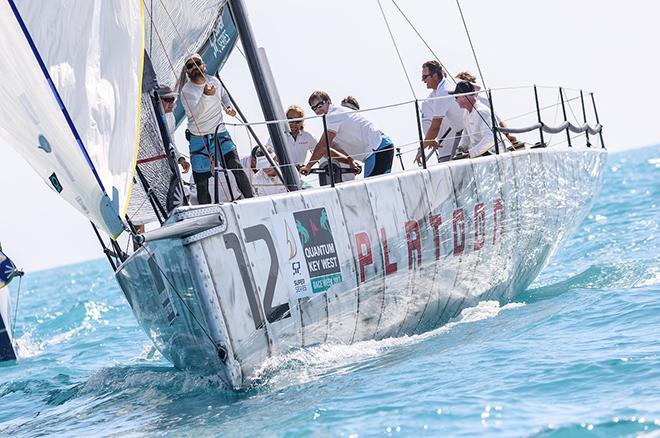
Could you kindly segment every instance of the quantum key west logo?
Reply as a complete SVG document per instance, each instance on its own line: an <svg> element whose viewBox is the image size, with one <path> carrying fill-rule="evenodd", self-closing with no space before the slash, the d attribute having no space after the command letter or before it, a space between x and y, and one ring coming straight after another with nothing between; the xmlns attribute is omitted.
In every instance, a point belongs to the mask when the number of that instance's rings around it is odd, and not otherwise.
<svg viewBox="0 0 660 438"><path fill-rule="evenodd" d="M297 231L301 242L313 293L325 292L333 285L343 281L341 269L331 228L325 208L318 208L293 213Z"/></svg>

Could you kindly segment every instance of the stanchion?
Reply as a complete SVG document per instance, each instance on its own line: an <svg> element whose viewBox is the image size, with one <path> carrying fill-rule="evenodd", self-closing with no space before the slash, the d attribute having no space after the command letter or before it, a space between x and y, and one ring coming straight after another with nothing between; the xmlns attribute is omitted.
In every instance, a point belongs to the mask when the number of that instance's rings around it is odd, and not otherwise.
<svg viewBox="0 0 660 438"><path fill-rule="evenodd" d="M581 104L583 116L583 120L585 124L587 123L587 119L585 105L584 99L583 92L584 91L580 90L580 94ZM591 145L588 131L585 131L586 145L587 147L591 147Z"/></svg>
<svg viewBox="0 0 660 438"><path fill-rule="evenodd" d="M567 116L563 91L563 87L560 87L559 90L560 97L562 109L563 114L564 122L567 122ZM572 147L572 141L569 128L567 126L566 130L568 145L570 147Z"/></svg>
<svg viewBox="0 0 660 438"><path fill-rule="evenodd" d="M491 90L487 90L487 97L488 97L491 114L492 131L493 133L496 154L498 155L500 154L499 150L499 146L497 134L497 126L494 109Z"/></svg>
<svg viewBox="0 0 660 438"><path fill-rule="evenodd" d="M543 130L543 125L540 108L538 96L537 87L535 84L533 87L535 99L536 110L537 114L537 118L540 125L539 131L541 144L541 147L545 147L544 135Z"/></svg>
<svg viewBox="0 0 660 438"><path fill-rule="evenodd" d="M415 107L417 124L418 128L418 132L420 144L420 152L422 163L423 169L427 169L427 162L425 153L424 148L424 135L422 131L421 121L420 114L419 105L419 101L415 98Z"/></svg>
<svg viewBox="0 0 660 438"><path fill-rule="evenodd" d="M600 125L599 118L595 101L594 94L590 93L594 111L595 116L597 124ZM603 140L602 131L602 127L600 127L599 138L600 136L601 147L605 150L605 146Z"/></svg>
<svg viewBox="0 0 660 438"><path fill-rule="evenodd" d="M323 119L324 136L326 144L326 149L328 161L328 168L330 171L330 179L331 187L335 188L335 178L333 165L332 161L331 150L328 137L327 122L326 118L328 114L323 114L322 121Z"/></svg>

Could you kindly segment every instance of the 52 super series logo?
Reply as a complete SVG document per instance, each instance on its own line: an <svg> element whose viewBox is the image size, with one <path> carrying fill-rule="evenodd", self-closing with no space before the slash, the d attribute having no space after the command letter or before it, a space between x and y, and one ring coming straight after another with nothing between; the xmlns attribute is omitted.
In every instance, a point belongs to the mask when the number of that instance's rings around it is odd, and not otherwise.
<svg viewBox="0 0 660 438"><path fill-rule="evenodd" d="M340 264L326 208L317 208L281 215L280 220L280 229L284 228L284 233L278 233L280 242L281 254L288 254L288 266L283 266L292 289L297 297L302 297L324 292L334 285L343 281Z"/></svg>

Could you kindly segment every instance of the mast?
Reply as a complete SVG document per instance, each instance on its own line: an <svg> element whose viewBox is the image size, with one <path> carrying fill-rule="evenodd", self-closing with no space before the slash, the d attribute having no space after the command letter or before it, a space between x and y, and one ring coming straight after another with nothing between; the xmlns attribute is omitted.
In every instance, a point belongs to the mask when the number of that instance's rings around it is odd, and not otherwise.
<svg viewBox="0 0 660 438"><path fill-rule="evenodd" d="M228 0L243 47L250 71L266 121L277 121L277 111L273 96L273 91L266 80L265 71L259 56L256 42L247 14L243 0ZM287 143L284 133L279 128L279 124L273 123L267 125L270 137L277 155L287 188L291 191L299 189L300 183L296 168L292 165L287 148Z"/></svg>

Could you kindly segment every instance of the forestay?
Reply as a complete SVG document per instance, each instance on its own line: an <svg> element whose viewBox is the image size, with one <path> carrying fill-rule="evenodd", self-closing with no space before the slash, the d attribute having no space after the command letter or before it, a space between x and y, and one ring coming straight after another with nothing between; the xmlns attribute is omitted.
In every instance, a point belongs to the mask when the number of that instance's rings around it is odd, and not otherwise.
<svg viewBox="0 0 660 438"><path fill-rule="evenodd" d="M3 84L0 88L0 113L3 123L0 127L0 136L19 152L46 181L49 186L111 236L117 236L123 229L122 218L129 204L139 131L140 84L144 49L141 0L75 0L44 2L6 0L0 4L0 21L3 37L0 41L0 55L3 59L0 69Z"/></svg>

